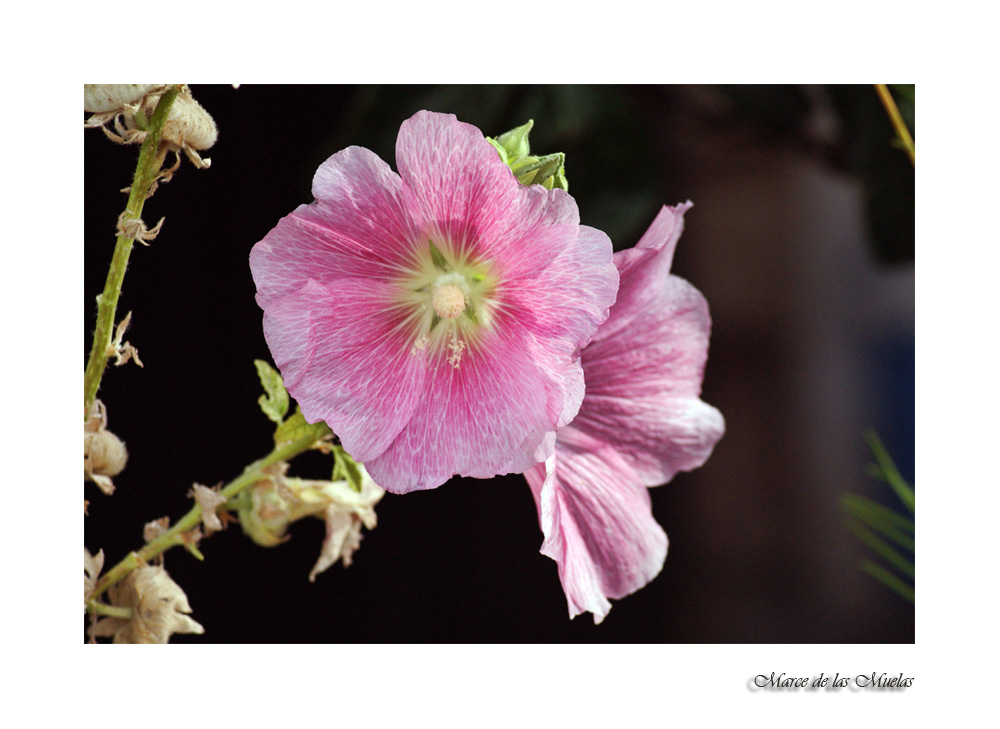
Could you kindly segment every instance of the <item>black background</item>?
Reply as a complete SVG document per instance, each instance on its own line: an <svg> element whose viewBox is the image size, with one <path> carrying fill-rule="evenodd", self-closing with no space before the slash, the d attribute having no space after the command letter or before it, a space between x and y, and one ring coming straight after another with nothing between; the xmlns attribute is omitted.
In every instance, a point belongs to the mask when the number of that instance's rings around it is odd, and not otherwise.
<svg viewBox="0 0 1000 729"><path fill-rule="evenodd" d="M351 143L371 148L392 165L398 125L420 108L453 113L493 136L534 117L533 150L566 152L570 189L580 206L582 222L606 230L619 249L633 245L662 205L694 200L673 269L706 293L715 324L703 397L725 414L728 432L705 467L652 491L654 515L671 538L665 569L648 587L618 602L600 627L586 614L570 622L554 562L537 553L542 540L531 495L520 475L481 481L456 479L433 491L384 497L350 569L335 565L311 584L307 580L325 531L316 518L293 524L289 542L270 550L254 545L236 525L203 541L204 564L175 548L164 564L185 591L206 636L175 636L173 642L913 642L914 608L858 570L866 551L845 528L837 503L843 492L861 493L895 506L888 489L867 475L863 429L875 425L907 478L913 480L913 173L904 155L890 145L891 132L871 87L452 87L418 86L348 87L192 86L193 95L213 115L220 129L208 171L187 162L146 204L143 217L150 226L165 215L163 231L151 245L134 249L117 312L134 314L128 335L146 367L107 368L99 395L109 410L109 427L126 441L131 457L110 498L87 483L86 547L104 550L109 566L142 543L143 523L166 514L176 519L188 510L190 485L226 482L270 449L272 426L256 405L260 390L252 359L269 359L247 260L250 249L279 219L310 198L311 176L326 157ZM139 147L118 147L93 128L84 131L85 246L84 359L89 351L98 294L102 287ZM329 458L309 453L293 462L292 474L328 478Z"/></svg>

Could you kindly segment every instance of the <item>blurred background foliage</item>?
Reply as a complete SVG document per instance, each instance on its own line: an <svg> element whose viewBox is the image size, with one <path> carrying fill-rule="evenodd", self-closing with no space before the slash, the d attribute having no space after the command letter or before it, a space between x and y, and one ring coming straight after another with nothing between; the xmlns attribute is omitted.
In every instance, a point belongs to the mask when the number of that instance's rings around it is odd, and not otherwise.
<svg viewBox="0 0 1000 729"><path fill-rule="evenodd" d="M632 246L665 199L656 159L649 156L649 140L657 138L656 115L681 102L669 87L577 86L377 86L360 88L352 98L344 121L321 146L332 151L353 144L369 147L391 160L399 121L422 109L449 111L493 136L535 119L531 142L534 153L565 152L571 193L579 200L583 222L607 231L618 248ZM904 153L889 143L895 132L871 85L716 85L695 101L697 113L712 126L748 129L762 142L808 149L836 172L855 175L862 180L873 256L885 264L907 263L914 258L914 171ZM894 97L914 137L914 85L892 85Z"/></svg>

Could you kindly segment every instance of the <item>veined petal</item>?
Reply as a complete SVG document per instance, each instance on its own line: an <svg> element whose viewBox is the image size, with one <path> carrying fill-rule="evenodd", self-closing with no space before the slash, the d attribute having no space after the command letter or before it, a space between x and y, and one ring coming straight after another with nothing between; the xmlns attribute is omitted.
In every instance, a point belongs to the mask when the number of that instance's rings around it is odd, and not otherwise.
<svg viewBox="0 0 1000 729"><path fill-rule="evenodd" d="M443 353L432 353L429 360L423 398L404 429L382 455L364 462L370 476L387 490L397 493L436 487L455 474L479 478L488 478L498 474L523 471L535 463L540 449L552 447L552 438L545 438L555 430L548 412L546 377L530 359L526 346L508 331L487 332L475 348L459 352L458 367L450 363Z"/></svg>
<svg viewBox="0 0 1000 729"><path fill-rule="evenodd" d="M524 239L524 247L547 246L559 252L552 260L539 267L510 265L504 284L502 306L508 309L535 334L545 339L560 338L573 351L586 345L602 323L608 318L609 308L615 302L619 283L617 271L613 263L611 241L604 232L584 226L557 226L552 228L528 233Z"/></svg>
<svg viewBox="0 0 1000 729"><path fill-rule="evenodd" d="M613 315L596 336L597 340L612 336L631 324L636 316L648 314L655 305L660 289L670 272L675 249L684 227L683 214L694 205L689 202L674 207L664 206L651 225L635 247L617 252L613 256L620 275L620 287Z"/></svg>
<svg viewBox="0 0 1000 729"><path fill-rule="evenodd" d="M403 194L409 211L419 226L429 234L449 240L456 249L482 259L493 259L517 241L525 231L541 226L580 223L576 202L563 191L547 191L540 186L527 187L520 184L476 126L460 122L452 115L421 111L403 123L397 140L396 160L404 186Z"/></svg>
<svg viewBox="0 0 1000 729"><path fill-rule="evenodd" d="M346 450L360 463L380 455L410 420L423 394L427 353L413 347L414 334L405 321L406 311L395 306L395 289L387 284L359 279L341 279L329 287L311 279L299 290L275 300L264 311L264 335L275 361L283 375L287 389L298 402L307 421L324 420L340 438Z"/></svg>
<svg viewBox="0 0 1000 729"><path fill-rule="evenodd" d="M619 297L608 319L581 355L587 388L587 395L573 424L576 428L615 448L630 465L646 487L668 482L677 472L696 469L705 462L724 432L724 420L720 412L699 399L708 350L711 321L705 297L689 283L668 273L669 265L685 206L676 209L664 208L643 242L657 247L642 249L637 260L644 265L625 265L617 253L615 262L623 269Z"/></svg>
<svg viewBox="0 0 1000 729"><path fill-rule="evenodd" d="M525 474L535 500L544 537L541 552L557 562L560 579L566 594L571 618L585 611L593 612L595 623L600 623L611 608L610 599L619 599L643 587L661 571L667 553L667 536L652 516L649 494L614 450L578 431L571 425L560 430L554 456Z"/></svg>
<svg viewBox="0 0 1000 729"><path fill-rule="evenodd" d="M381 278L400 275L412 263L413 247L419 238L402 202L400 178L370 150L352 146L332 156L321 165L314 178L313 190L317 203L301 206L280 221L250 252L250 265L258 291L257 302L264 309L276 298L295 292L310 278L325 284L342 277Z"/></svg>
<svg viewBox="0 0 1000 729"><path fill-rule="evenodd" d="M588 391L585 402L573 424L576 428L613 448L633 471L638 482L648 488L669 482L679 471L691 471L703 465L724 433L725 425L721 412L696 397L672 399L668 396L619 396L593 395Z"/></svg>

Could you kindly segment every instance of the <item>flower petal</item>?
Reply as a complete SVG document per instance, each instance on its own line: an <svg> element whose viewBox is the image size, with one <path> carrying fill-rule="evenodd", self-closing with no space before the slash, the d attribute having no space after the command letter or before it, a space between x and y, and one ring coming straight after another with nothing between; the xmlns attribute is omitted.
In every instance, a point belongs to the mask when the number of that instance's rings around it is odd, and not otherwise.
<svg viewBox="0 0 1000 729"><path fill-rule="evenodd" d="M620 287L613 315L594 339L601 339L614 335L629 325L636 316L645 315L653 308L661 286L669 274L675 249L684 227L683 214L694 205L688 202L674 207L664 206L635 247L617 252L613 256L620 275Z"/></svg>
<svg viewBox="0 0 1000 729"><path fill-rule="evenodd" d="M515 336L516 330L509 328L503 332L487 331L476 348L464 352L457 367L451 365L442 353L433 353L429 359L424 396L409 422L389 448L377 458L366 460L365 465L373 479L387 490L397 493L436 487L455 474L485 479L503 473L522 472L551 453L554 427L549 413L545 374L532 362L527 346Z"/></svg>
<svg viewBox="0 0 1000 729"><path fill-rule="evenodd" d="M454 115L420 111L402 124L396 146L397 165L404 184L403 194L408 209L421 229L427 233L450 241L455 249L465 251L483 259L494 258L520 238L523 233L536 227L557 224L579 224L579 215L575 200L563 191L547 191L540 186L522 186L478 128L458 121Z"/></svg>
<svg viewBox="0 0 1000 729"><path fill-rule="evenodd" d="M667 536L652 516L649 493L614 450L578 431L572 425L560 430L554 456L525 474L535 500L544 537L541 552L557 562L560 579L566 594L571 618L585 611L593 612L595 623L600 623L612 607L608 599L619 599L643 587L661 571L667 553Z"/></svg>
<svg viewBox="0 0 1000 729"><path fill-rule="evenodd" d="M340 277L379 278L398 275L411 262L414 246L419 238L404 208L399 177L371 151L358 147L350 147L335 154L322 164L314 177L313 191L318 203L301 206L280 221L251 251L250 264L257 290L257 302L264 309L276 298L296 292L310 278L326 284Z"/></svg>
<svg viewBox="0 0 1000 729"><path fill-rule="evenodd" d="M670 480L677 472L691 470L703 464L724 432L722 413L698 399L707 355L710 320L704 297L689 283L674 276L670 276L653 290L648 310L633 318L630 326L591 343L581 355L588 391L573 426L616 448L637 472L645 486L655 486ZM617 304L612 309L609 325L617 319Z"/></svg>
<svg viewBox="0 0 1000 729"><path fill-rule="evenodd" d="M390 284L356 279L341 279L329 288L310 278L300 290L273 301L264 313L264 335L289 392L296 399L308 423L324 420L340 438L346 450L360 463L380 455L409 421L423 395L427 352L413 348L411 329L402 323L406 312L394 307L396 291Z"/></svg>

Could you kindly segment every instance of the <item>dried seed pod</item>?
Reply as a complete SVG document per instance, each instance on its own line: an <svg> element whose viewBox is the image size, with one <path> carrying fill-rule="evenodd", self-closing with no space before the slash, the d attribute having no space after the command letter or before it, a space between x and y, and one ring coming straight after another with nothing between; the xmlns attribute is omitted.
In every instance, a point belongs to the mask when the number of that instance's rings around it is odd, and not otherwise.
<svg viewBox="0 0 1000 729"><path fill-rule="evenodd" d="M91 113L106 113L122 110L125 106L137 103L151 90L162 86L162 84L128 84L92 85L84 84L84 111Z"/></svg>
<svg viewBox="0 0 1000 729"><path fill-rule="evenodd" d="M104 430L97 433L85 434L85 470L89 464L89 473L109 476L115 476L122 472L127 462L128 454L124 443L110 431Z"/></svg>
<svg viewBox="0 0 1000 729"><path fill-rule="evenodd" d="M189 147L196 150L209 149L217 141L218 132L214 121L205 109L186 91L179 94L171 107L168 119L164 124L161 139L177 148ZM153 94L147 98L144 108L147 118L152 115L160 98L160 94Z"/></svg>

